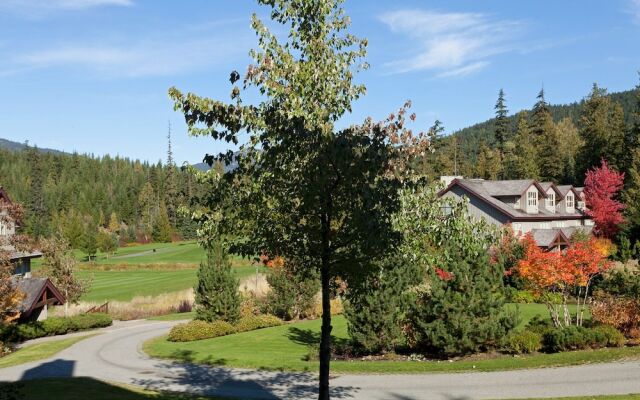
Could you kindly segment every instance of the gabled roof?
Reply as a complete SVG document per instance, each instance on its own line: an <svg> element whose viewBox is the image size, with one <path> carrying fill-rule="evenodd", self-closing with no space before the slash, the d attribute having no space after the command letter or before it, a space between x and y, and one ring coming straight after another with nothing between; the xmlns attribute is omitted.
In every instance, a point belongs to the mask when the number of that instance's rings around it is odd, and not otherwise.
<svg viewBox="0 0 640 400"><path fill-rule="evenodd" d="M65 298L51 282L46 278L17 278L17 282L16 282L18 290L23 293L24 297L18 307L18 311L22 313L28 313L35 308L37 304L41 301L42 296L47 290L53 297L54 303L63 304L65 303Z"/></svg>
<svg viewBox="0 0 640 400"><path fill-rule="evenodd" d="M541 182L540 184L544 189L545 193L547 193L549 189L550 188L554 190L558 197L560 199L565 198L563 194L553 182Z"/></svg>
<svg viewBox="0 0 640 400"><path fill-rule="evenodd" d="M454 179L447 187L438 192L439 197L450 191L454 187L459 186L466 192L482 201L503 214L513 221L550 220L563 220L580 219L584 218L584 214L578 210L574 213L553 213L547 210L543 207L540 207L537 214L529 214L523 210L514 208L493 196L507 196L509 195L518 196L524 193L531 185L535 185L541 192L542 195L546 197L545 189L537 182L533 180L503 181L487 181L480 179Z"/></svg>
<svg viewBox="0 0 640 400"><path fill-rule="evenodd" d="M0 200L6 202L10 204L12 204L12 202L5 189L1 186L0 187Z"/></svg>
<svg viewBox="0 0 640 400"><path fill-rule="evenodd" d="M570 185L559 185L558 188L562 193L563 197L567 195L570 191L573 192L576 196L580 196L580 192L576 190L576 189L574 186Z"/></svg>
<svg viewBox="0 0 640 400"><path fill-rule="evenodd" d="M555 229L533 229L531 232L534 239L536 243L539 247L544 247L546 248L553 247L559 244L563 244L568 245L570 240L563 232L559 227Z"/></svg>

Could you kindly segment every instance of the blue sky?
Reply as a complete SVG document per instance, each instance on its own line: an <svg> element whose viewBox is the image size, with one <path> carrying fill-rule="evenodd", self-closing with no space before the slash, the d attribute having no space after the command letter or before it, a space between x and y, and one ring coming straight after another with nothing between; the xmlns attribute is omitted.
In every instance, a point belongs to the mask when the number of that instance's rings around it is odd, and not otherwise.
<svg viewBox="0 0 640 400"><path fill-rule="evenodd" d="M65 150L99 155L110 154L155 161L165 158L167 123L171 120L176 161L199 162L204 154L225 150L225 144L188 137L182 116L174 111L166 93L170 86L223 100L228 99L230 70L244 71L249 61L247 52L257 44L249 23L253 11L266 19L269 10L247 0L0 0L0 137ZM380 1L346 0L345 7L352 20L352 32L369 40L368 60L372 67L358 77L368 87L368 94L354 105L354 113L344 118L343 124L356 123L368 115L380 120L411 98L418 117L417 128L428 128L436 118L443 122L447 133L491 117L498 90L504 87L511 112L530 107L543 83L550 103L565 103L583 98L594 81L614 92L629 89L637 83L640 66L640 0L582 1Z"/></svg>

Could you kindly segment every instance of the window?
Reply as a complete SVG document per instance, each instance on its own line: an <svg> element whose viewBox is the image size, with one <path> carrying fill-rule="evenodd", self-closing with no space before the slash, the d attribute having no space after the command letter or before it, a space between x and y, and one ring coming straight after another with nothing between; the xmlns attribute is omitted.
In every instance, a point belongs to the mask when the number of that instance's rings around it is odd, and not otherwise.
<svg viewBox="0 0 640 400"><path fill-rule="evenodd" d="M569 209L573 209L574 207L574 198L573 194L567 194L566 199L566 208Z"/></svg>
<svg viewBox="0 0 640 400"><path fill-rule="evenodd" d="M540 229L550 229L550 226L549 222L541 222L540 225Z"/></svg>
<svg viewBox="0 0 640 400"><path fill-rule="evenodd" d="M580 210L584 210L585 208L585 202L583 201L578 201L577 204L577 208Z"/></svg>
<svg viewBox="0 0 640 400"><path fill-rule="evenodd" d="M565 222L563 221L556 221L556 227L559 228L564 228L565 226Z"/></svg>
<svg viewBox="0 0 640 400"><path fill-rule="evenodd" d="M547 194L546 203L546 207L549 211L554 212L555 212L555 193L553 192Z"/></svg>
<svg viewBox="0 0 640 400"><path fill-rule="evenodd" d="M521 200L519 196L514 203L514 208L516 209L520 209L520 204Z"/></svg>
<svg viewBox="0 0 640 400"><path fill-rule="evenodd" d="M449 205L444 205L439 208L441 208L441 212L443 216L447 216L451 214L452 212L452 207Z"/></svg>
<svg viewBox="0 0 640 400"><path fill-rule="evenodd" d="M531 191L527 192L527 205L529 208L533 208L538 206L538 195L537 191Z"/></svg>
<svg viewBox="0 0 640 400"><path fill-rule="evenodd" d="M519 235L522 234L522 224L520 223L513 223L512 226L513 231L515 235Z"/></svg>

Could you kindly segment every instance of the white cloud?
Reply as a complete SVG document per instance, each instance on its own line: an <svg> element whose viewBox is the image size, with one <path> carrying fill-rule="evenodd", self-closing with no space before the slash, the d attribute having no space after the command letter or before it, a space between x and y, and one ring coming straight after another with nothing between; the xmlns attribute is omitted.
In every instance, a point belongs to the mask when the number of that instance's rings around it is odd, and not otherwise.
<svg viewBox="0 0 640 400"><path fill-rule="evenodd" d="M111 6L131 6L134 4L132 0L2 0L0 3L0 12L7 12L23 16L29 18L41 18L53 14L65 11L82 10L98 7Z"/></svg>
<svg viewBox="0 0 640 400"><path fill-rule="evenodd" d="M65 44L18 54L13 56L0 74L8 75L32 70L54 68L69 68L81 70L106 78L131 78L153 76L165 76L194 71L214 65L228 57L240 55L244 47L238 45L238 40L232 41L223 38L197 40L176 38L172 40L143 40L138 42L114 45L96 44Z"/></svg>
<svg viewBox="0 0 640 400"><path fill-rule="evenodd" d="M630 0L629 3L629 12L633 17L635 23L640 24L640 0Z"/></svg>
<svg viewBox="0 0 640 400"><path fill-rule="evenodd" d="M394 73L403 73L424 70L433 70L437 77L449 77L466 75L476 72L489 65L491 56L514 50L513 38L522 30L522 24L517 21L496 21L481 13L447 13L434 11L412 10L399 10L381 15L380 20L388 26L392 32L406 36L415 46L411 49L412 55L386 64Z"/></svg>

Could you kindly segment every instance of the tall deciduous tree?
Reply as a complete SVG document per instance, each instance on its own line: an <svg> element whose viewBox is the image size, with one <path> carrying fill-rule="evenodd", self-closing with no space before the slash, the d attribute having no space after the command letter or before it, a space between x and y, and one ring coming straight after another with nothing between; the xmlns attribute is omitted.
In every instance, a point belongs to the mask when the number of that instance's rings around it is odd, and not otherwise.
<svg viewBox="0 0 640 400"><path fill-rule="evenodd" d="M24 293L20 292L13 279L15 271L15 265L11 259L14 252L17 251L30 252L33 248L32 244L28 237L21 235L0 235L0 328L4 322L13 320L19 316L16 309L20 302L24 298ZM0 225L9 226L23 219L23 208L18 204L10 204L0 199Z"/></svg>
<svg viewBox="0 0 640 400"><path fill-rule="evenodd" d="M235 155L231 152L204 158L211 166L216 159L226 163L237 162L236 168L221 175L213 171L202 178L211 186L204 201L206 210L199 217L203 239L217 237L231 242L231 251L246 255L281 256L295 264L319 270L322 296L322 321L320 351L319 399L329 399L329 367L331 352L331 333L330 284L337 276L345 279L365 273L371 262L382 257L399 238L391 229L390 216L398 206L398 190L410 171L417 155L422 155L428 146L425 140L405 129L408 105L379 124L367 119L363 125L337 130L334 123L351 110L351 104L365 92L365 87L354 82L355 73L367 64L360 63L366 52L366 41L345 32L350 23L338 0L293 1L281 0L259 0L272 8L271 19L289 28L289 35L280 41L254 14L252 24L258 36L260 49L251 52L254 63L249 66L243 80L243 88L254 87L262 94L258 105L246 105L241 98L241 89L234 84L242 78L235 70L229 78L233 86L229 104L169 89L177 109L183 111L191 134L208 136L231 143L246 140Z"/></svg>
<svg viewBox="0 0 640 400"><path fill-rule="evenodd" d="M61 291L65 298L65 315L68 315L68 303L77 304L81 296L87 291L90 286L91 281L88 279L81 279L77 277L77 260L72 251L67 241L60 237L56 237L42 241L43 263L43 268L37 273L48 278Z"/></svg>
<svg viewBox="0 0 640 400"><path fill-rule="evenodd" d="M622 212L624 205L617 200L619 193L623 186L624 178L624 173L620 173L610 168L607 162L603 159L599 167L595 167L586 173L584 192L586 204L586 214L593 218L595 225L595 233L609 239L613 238L618 231L620 225L625 221Z"/></svg>
<svg viewBox="0 0 640 400"><path fill-rule="evenodd" d="M538 155L536 146L530 131L526 111L522 111L517 114L516 132L514 141L515 145L513 154L513 158L509 164L508 175L509 179L538 179L540 175L537 160Z"/></svg>

